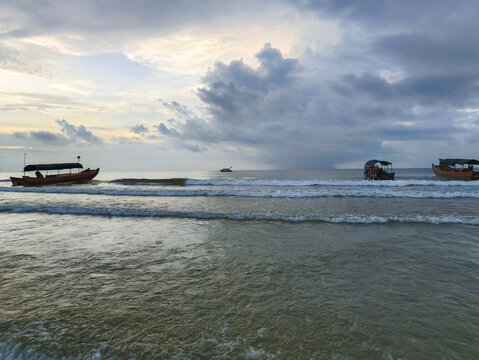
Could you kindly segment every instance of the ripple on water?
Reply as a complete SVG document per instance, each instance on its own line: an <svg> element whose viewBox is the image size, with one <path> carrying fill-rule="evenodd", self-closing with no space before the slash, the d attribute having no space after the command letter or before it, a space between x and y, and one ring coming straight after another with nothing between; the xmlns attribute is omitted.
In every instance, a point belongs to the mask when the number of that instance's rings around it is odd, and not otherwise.
<svg viewBox="0 0 479 360"><path fill-rule="evenodd" d="M133 358L254 358L263 359L318 358L410 358L421 357L472 358L477 352L476 336L479 330L478 240L473 234L476 227L458 224L369 224L289 223L254 221L211 220L136 218L88 218L77 216L34 214L0 214L1 227L0 355L6 358ZM31 223L34 218L36 229L21 225Z"/></svg>

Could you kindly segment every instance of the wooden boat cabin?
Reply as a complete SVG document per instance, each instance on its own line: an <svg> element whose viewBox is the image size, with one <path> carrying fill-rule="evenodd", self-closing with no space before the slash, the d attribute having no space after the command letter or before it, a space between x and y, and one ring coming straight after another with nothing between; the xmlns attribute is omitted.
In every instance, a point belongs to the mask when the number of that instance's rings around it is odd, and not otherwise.
<svg viewBox="0 0 479 360"><path fill-rule="evenodd" d="M387 161L374 159L367 161L364 165L364 180L394 180L395 173L392 170L392 163Z"/></svg>
<svg viewBox="0 0 479 360"><path fill-rule="evenodd" d="M437 178L443 180L462 180L464 181L479 180L479 171L475 171L474 166L479 165L479 161L475 159L439 159L439 165L432 164L432 168Z"/></svg>
<svg viewBox="0 0 479 360"><path fill-rule="evenodd" d="M88 169L82 171L72 172L72 169L81 169L84 167L79 163L67 163L45 164L28 165L24 167L24 172L35 172L35 176L24 176L20 178L18 177L10 177L13 186L35 186L56 185L75 184L87 182L93 179L99 172L99 168L94 170ZM56 171L56 174L48 174L48 171ZM60 171L67 169L70 171L61 173ZM45 170L45 175L41 172Z"/></svg>

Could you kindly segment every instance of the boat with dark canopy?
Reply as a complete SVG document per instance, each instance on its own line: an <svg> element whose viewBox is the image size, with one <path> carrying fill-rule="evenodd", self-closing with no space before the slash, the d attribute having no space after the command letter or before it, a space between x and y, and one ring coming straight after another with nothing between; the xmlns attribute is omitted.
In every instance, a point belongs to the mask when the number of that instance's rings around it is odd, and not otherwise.
<svg viewBox="0 0 479 360"><path fill-rule="evenodd" d="M72 172L72 169L83 169L82 163L81 165L79 161L76 163L66 163L40 164L28 165L24 167L24 177L10 177L13 186L35 186L58 185L85 183L93 179L99 172L99 168L92 170L89 168L82 171ZM26 176L25 172L30 172L35 170L35 176ZM57 174L48 174L48 171L53 171L57 170ZM69 172L60 173L60 170L64 170L69 168ZM45 175L40 171L46 171ZM80 158L78 155L78 161Z"/></svg>
<svg viewBox="0 0 479 360"><path fill-rule="evenodd" d="M457 159L439 159L439 165L432 164L432 168L437 178L444 180L462 180L464 181L479 180L479 171L474 171L474 165L479 165L479 161L475 159Z"/></svg>
<svg viewBox="0 0 479 360"><path fill-rule="evenodd" d="M367 161L364 165L364 180L394 180L395 173L392 170L392 163L387 161L374 159Z"/></svg>

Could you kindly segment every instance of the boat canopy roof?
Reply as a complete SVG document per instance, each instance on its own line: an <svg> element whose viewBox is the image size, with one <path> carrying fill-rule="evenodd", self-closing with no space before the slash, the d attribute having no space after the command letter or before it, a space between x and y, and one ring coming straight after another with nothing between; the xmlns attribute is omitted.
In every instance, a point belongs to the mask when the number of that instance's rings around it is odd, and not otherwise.
<svg viewBox="0 0 479 360"><path fill-rule="evenodd" d="M391 165L392 163L387 161L381 160L372 159L372 160L367 161L364 166L365 167L369 167L374 165L378 163L385 166Z"/></svg>
<svg viewBox="0 0 479 360"><path fill-rule="evenodd" d="M462 165L479 165L479 161L474 159L439 159L440 165L442 165L453 166L457 164Z"/></svg>
<svg viewBox="0 0 479 360"><path fill-rule="evenodd" d="M25 166L24 171L28 171L47 170L59 170L66 169L79 168L83 168L83 166L79 163L58 163L56 164L41 164L29 165Z"/></svg>

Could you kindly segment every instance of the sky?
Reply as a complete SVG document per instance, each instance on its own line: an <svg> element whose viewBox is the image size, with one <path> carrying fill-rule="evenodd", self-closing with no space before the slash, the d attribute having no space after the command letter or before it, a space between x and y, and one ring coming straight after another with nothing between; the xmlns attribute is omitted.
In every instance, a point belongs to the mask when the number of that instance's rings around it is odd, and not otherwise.
<svg viewBox="0 0 479 360"><path fill-rule="evenodd" d="M368 159L390 160L395 167L428 167L439 158L479 158L478 138L479 132L479 1L416 0L406 1L378 0L265 0L261 1L189 0L66 0L12 1L0 0L0 171L22 171L25 152L29 163L75 162L80 154L84 165L109 171L190 170L215 170L232 165L233 169L291 169L360 168Z"/></svg>

